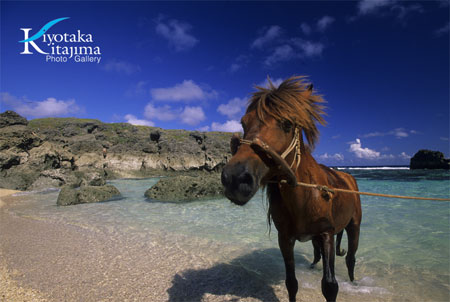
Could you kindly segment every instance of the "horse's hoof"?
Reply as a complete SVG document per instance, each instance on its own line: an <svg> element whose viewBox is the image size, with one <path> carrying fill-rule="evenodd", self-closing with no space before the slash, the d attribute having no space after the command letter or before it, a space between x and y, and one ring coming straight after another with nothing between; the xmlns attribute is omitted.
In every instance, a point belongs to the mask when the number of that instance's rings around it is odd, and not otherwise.
<svg viewBox="0 0 450 302"><path fill-rule="evenodd" d="M344 249L340 249L342 250L337 250L336 253L337 256L345 256L346 254L346 250Z"/></svg>
<svg viewBox="0 0 450 302"><path fill-rule="evenodd" d="M319 261L315 261L310 264L310 269L315 269L316 265Z"/></svg>

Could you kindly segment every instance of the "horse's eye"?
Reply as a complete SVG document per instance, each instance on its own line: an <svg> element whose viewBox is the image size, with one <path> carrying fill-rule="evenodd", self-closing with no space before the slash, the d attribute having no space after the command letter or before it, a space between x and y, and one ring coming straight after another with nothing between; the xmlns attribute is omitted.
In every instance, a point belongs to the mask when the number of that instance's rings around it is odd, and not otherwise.
<svg viewBox="0 0 450 302"><path fill-rule="evenodd" d="M286 132L290 132L292 128L292 123L290 121L286 120L285 119L282 123L281 121L281 128Z"/></svg>

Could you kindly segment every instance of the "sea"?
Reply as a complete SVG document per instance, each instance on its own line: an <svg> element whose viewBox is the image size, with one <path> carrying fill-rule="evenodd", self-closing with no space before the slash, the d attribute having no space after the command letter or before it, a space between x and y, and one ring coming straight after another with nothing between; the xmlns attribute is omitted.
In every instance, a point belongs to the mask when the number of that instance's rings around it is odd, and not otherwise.
<svg viewBox="0 0 450 302"><path fill-rule="evenodd" d="M199 254L210 259L211 263L223 263L238 264L270 284L284 284L284 265L278 249L276 228L267 226L267 201L263 191L259 191L247 205L239 207L224 199L207 200L182 203L160 202L144 198L144 192L157 182L159 178L143 179L121 179L109 181L122 192L122 197L108 202L64 207L56 207L57 191L26 193L27 203L13 208L14 214L21 216L31 216L50 221L58 221L97 230L105 230L111 234L145 240L146 234L153 233L167 243L178 244L179 235L193 243L185 247L185 253L195 255ZM349 282L344 258L336 257L336 277L339 283L340 294L345 293L353 301L450 301L450 202L397 199L367 196L361 196L363 216L355 272L355 283ZM360 191L402 195L444 198L450 198L450 172L442 170L411 170L407 167L334 167L339 170L350 173L356 178ZM300 284L299 297L304 289L320 292L322 273L320 264L316 269L310 269L309 264L314 257L311 242L297 243L295 248L296 274ZM342 247L346 248L347 240L344 234Z"/></svg>

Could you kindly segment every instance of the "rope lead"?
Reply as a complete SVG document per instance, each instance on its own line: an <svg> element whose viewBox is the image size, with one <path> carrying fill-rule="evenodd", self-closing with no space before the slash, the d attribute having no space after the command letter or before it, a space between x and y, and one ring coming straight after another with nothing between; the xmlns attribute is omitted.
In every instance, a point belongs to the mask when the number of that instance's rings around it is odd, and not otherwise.
<svg viewBox="0 0 450 302"><path fill-rule="evenodd" d="M297 182L296 186L307 187L317 189L321 191L326 193L330 193L334 194L336 192L348 193L352 194L372 196L392 198L406 199L423 200L449 201L450 201L450 198L432 198L424 197L408 196L396 195L376 193L366 192L357 191L344 189L334 188L330 188L326 186L306 183L301 182ZM282 180L278 182L281 184L287 184L287 180Z"/></svg>

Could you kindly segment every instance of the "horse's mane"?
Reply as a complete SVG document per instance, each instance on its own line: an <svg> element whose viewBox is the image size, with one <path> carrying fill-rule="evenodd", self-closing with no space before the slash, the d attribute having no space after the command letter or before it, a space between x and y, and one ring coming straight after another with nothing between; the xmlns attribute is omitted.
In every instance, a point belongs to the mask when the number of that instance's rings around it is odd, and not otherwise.
<svg viewBox="0 0 450 302"><path fill-rule="evenodd" d="M325 102L321 95L318 95L309 90L312 86L305 81L306 76L293 76L283 81L277 88L268 77L269 88L254 86L258 90L251 95L246 113L256 110L257 116L263 124L267 115L272 117L278 121L283 121L288 120L294 125L301 127L308 141L310 148L313 150L319 136L319 131L317 128L317 123L324 125L327 124L323 118L325 106L321 105Z"/></svg>

